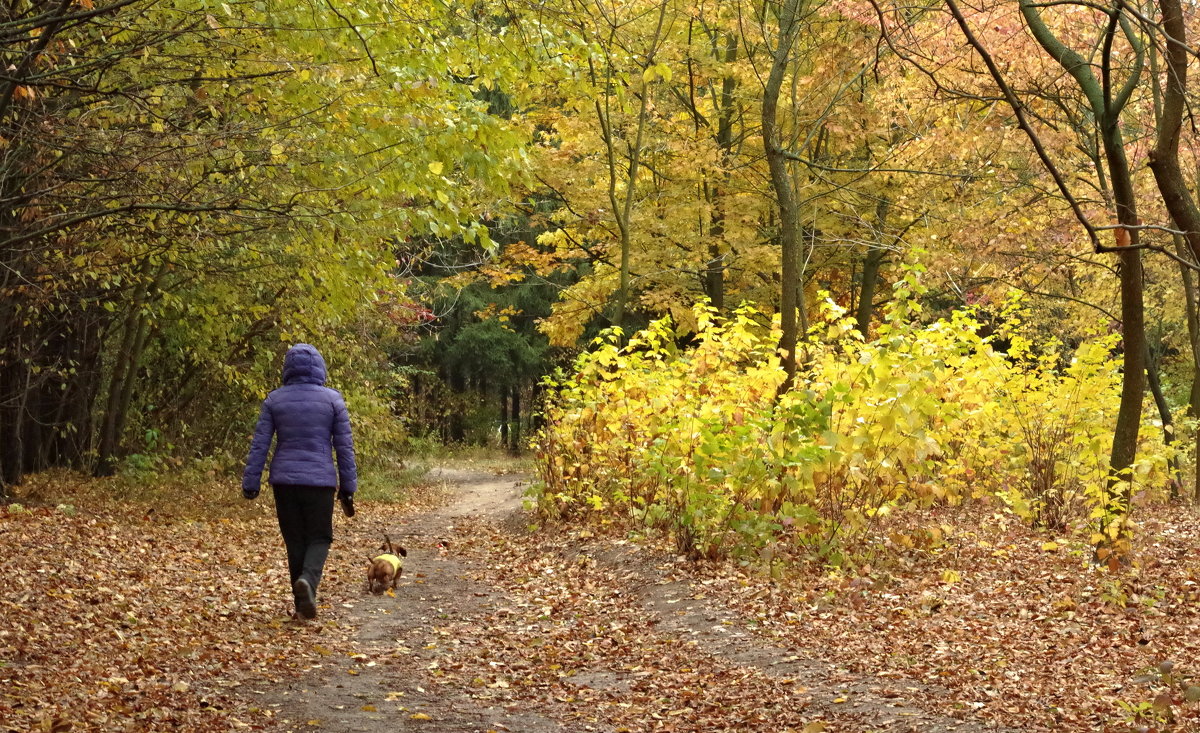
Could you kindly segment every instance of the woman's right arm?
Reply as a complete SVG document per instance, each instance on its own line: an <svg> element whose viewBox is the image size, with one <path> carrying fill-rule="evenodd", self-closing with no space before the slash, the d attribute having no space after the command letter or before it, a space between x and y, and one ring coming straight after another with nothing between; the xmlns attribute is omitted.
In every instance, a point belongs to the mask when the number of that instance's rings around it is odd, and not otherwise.
<svg viewBox="0 0 1200 733"><path fill-rule="evenodd" d="M243 494L248 498L254 498L260 490L262 474L273 437L274 429L273 418L268 398L262 404L244 471L242 482Z"/></svg>

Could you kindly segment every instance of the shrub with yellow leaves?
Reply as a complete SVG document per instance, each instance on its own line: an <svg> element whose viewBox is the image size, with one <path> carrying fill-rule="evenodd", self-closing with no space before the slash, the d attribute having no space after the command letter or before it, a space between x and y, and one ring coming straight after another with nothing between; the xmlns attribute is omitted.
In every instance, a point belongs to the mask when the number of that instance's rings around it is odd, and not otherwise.
<svg viewBox="0 0 1200 733"><path fill-rule="evenodd" d="M785 377L776 349L779 328L748 307L720 320L705 307L697 307L694 345L680 349L669 318L653 323L622 346L620 331L606 331L576 363L573 374L550 380L545 426L538 440L540 481L533 491L540 511L549 518L584 518L599 514L670 533L680 551L696 558L766 555L782 542L828 562L840 563L848 540L861 535L887 512L992 496L1028 523L1057 530L1092 520L1102 527L1119 526L1126 511L1109 492L1108 449L1120 395L1115 335L1095 335L1064 360L1060 343L1037 347L1022 336L1022 302L1015 295L1003 313L1009 353L996 352L969 308L927 324L917 323L922 289L916 268L900 279L873 341L864 341L842 309L827 299L803 347L806 357L793 390L776 394ZM1148 489L1166 485L1169 452L1160 428L1148 420L1138 458L1128 479Z"/></svg>

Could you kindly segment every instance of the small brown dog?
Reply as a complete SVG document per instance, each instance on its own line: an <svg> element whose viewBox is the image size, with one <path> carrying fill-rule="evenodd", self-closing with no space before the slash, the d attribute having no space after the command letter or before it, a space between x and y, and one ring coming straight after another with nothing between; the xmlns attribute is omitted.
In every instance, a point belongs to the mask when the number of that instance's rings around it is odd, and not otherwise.
<svg viewBox="0 0 1200 733"><path fill-rule="evenodd" d="M403 560L407 555L406 549L391 542L389 537L385 534L385 541L380 548L384 553L371 558L367 576L368 590L375 594L381 594L389 587L395 589L402 574L403 568Z"/></svg>

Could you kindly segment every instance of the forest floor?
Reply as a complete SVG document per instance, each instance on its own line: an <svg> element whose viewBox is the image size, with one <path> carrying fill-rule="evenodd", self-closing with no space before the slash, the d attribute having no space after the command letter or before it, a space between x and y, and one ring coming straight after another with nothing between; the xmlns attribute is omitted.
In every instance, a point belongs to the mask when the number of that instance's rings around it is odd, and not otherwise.
<svg viewBox="0 0 1200 733"><path fill-rule="evenodd" d="M63 475L37 479L23 505L0 509L0 731L232 730L466 733L470 731L763 731L1049 731L1200 730L1200 704L1189 700L1200 669L1199 523L1191 509L1165 507L1144 524L1140 568L1118 574L1091 568L1071 539L1054 540L979 506L921 518L939 527L937 542L911 543L916 534L894 529L898 544L854 572L809 571L780 580L730 563L692 564L652 541L634 542L603 524L533 530L519 499L525 484L512 463L483 462L438 469L403 504L363 502L354 520L339 516L315 622L292 621L282 551L269 501L243 502L232 484L215 482L189 497L163 492L102 498ZM366 563L386 534L409 550L404 575L394 595L371 596L365 589Z"/></svg>

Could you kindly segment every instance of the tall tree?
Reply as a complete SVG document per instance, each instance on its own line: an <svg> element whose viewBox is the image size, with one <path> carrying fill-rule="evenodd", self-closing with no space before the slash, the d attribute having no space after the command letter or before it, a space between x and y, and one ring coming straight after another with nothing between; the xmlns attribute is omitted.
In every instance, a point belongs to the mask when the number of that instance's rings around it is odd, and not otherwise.
<svg viewBox="0 0 1200 733"><path fill-rule="evenodd" d="M234 2L205 13L147 0L117 0L107 4L31 4L10 7L3 54L10 73L0 84L0 133L6 146L0 164L0 324L0 474L7 485L28 471L65 463L111 472L135 429L167 428L137 419L136 413L177 420L171 430L198 441L199 423L212 425L215 441L236 438L229 419L204 418L205 410L180 404L208 391L207 411L235 411L273 381L275 345L339 332L335 360L366 359L368 334L387 329L389 302L403 297L388 271L396 245L418 232L487 243L484 215L522 176L517 158L525 135L475 97L478 90L537 75L507 63L504 33L476 36L471 20L436 4L359 3L353 22L331 2L272 7Z"/></svg>
<svg viewBox="0 0 1200 733"><path fill-rule="evenodd" d="M1122 128L1127 123L1129 104L1143 72L1145 37L1155 44L1174 37L1166 29L1172 9L1164 7L1163 36L1158 27L1119 3L1103 10L1080 7L1076 13L1063 13L1063 31L1055 31L1045 20L1041 6L1025 0L1018 3L1026 27L1044 53L1070 75L1076 86L1076 93L1088 112L1103 154L1103 168L1096 173L1110 184L1110 207L1117 224L1108 227L1096 226L1060 168L1061 160L1044 142L1028 112L1032 100L1020 96L955 0L946 0L946 6L963 36L980 57L989 74L1057 186L1091 240L1096 252L1116 252L1120 264L1119 272L1123 361L1121 404L1114 433L1110 462L1114 480L1124 487L1116 498L1127 506L1132 484L1126 472L1134 460L1141 421L1142 396L1146 387L1147 349L1143 295L1142 250L1151 249L1172 256L1164 247L1142 241L1145 226L1139 217L1135 178ZM1170 158L1172 127L1165 112L1159 125L1155 153ZM1096 58L1089 60L1062 39L1062 32L1070 33L1088 47ZM1170 210L1170 199L1178 192L1158 173L1158 192ZM1099 236L1104 229L1115 231L1115 244L1105 246ZM1177 208L1188 230L1187 211L1176 203ZM1164 174L1171 166L1160 161L1157 165ZM1174 94L1182 94L1184 86L1176 86ZM1176 79L1176 85L1185 83L1185 77ZM1118 48L1123 39L1125 51Z"/></svg>

